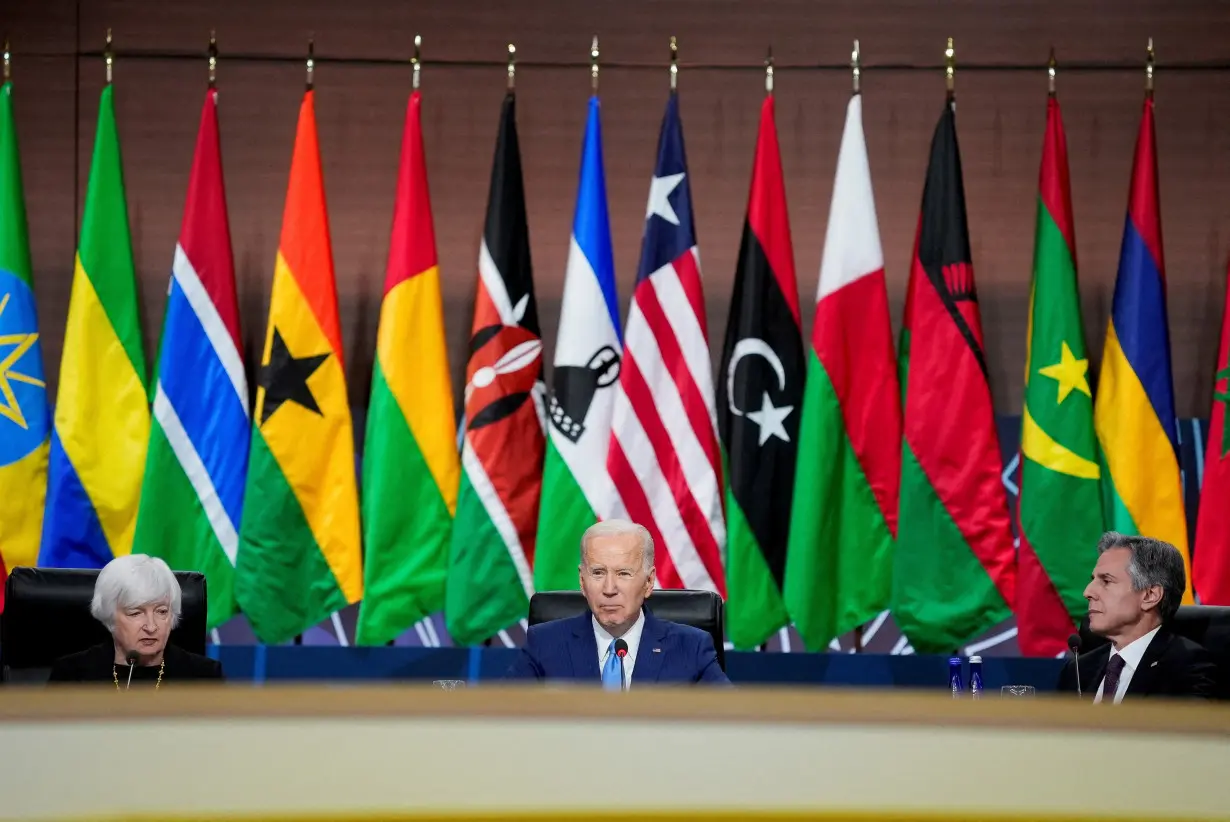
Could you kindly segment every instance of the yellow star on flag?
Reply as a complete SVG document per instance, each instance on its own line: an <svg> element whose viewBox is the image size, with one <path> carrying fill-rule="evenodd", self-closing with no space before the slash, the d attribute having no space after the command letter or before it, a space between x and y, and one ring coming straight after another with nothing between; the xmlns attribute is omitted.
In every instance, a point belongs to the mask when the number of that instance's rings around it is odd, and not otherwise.
<svg viewBox="0 0 1230 822"><path fill-rule="evenodd" d="M1046 367L1040 368L1038 373L1058 381L1058 393L1057 404L1062 404L1071 391L1077 390L1091 398L1091 393L1087 379L1088 359L1076 359L1065 340L1062 345L1060 362Z"/></svg>

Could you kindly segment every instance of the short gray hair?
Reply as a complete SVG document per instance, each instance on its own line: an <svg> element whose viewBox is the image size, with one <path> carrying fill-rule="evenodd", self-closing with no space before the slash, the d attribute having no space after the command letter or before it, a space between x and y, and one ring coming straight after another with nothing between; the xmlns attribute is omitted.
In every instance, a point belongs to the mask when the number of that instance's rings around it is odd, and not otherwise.
<svg viewBox="0 0 1230 822"><path fill-rule="evenodd" d="M633 534L637 536L643 555L644 570L648 571L654 567L654 544L653 539L648 529L641 525L627 520L617 519L608 519L597 523L586 529L581 538L580 545L582 563L584 563L585 550L589 540L595 537L622 536Z"/></svg>
<svg viewBox="0 0 1230 822"><path fill-rule="evenodd" d="M1127 548L1132 554L1127 568L1133 590L1139 591L1155 586L1162 586L1163 593L1158 609L1163 622L1167 621L1177 612L1186 588L1186 574L1183 556L1175 546L1157 539L1143 536L1129 536L1113 531L1104 534L1099 541L1097 548L1099 555L1111 549Z"/></svg>
<svg viewBox="0 0 1230 822"><path fill-rule="evenodd" d="M142 554L131 554L113 559L101 570L96 581L90 608L91 615L110 631L114 631L116 611L122 608L140 607L152 603L167 602L170 608L172 629L178 624L182 611L182 590L173 572L163 559Z"/></svg>

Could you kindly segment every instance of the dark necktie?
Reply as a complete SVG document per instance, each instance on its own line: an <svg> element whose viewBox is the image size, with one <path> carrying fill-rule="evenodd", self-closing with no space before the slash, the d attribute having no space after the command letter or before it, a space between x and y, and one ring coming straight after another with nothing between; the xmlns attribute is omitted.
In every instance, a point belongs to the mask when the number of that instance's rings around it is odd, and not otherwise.
<svg viewBox="0 0 1230 822"><path fill-rule="evenodd" d="M1117 654L1112 654L1108 662L1103 682L1102 695L1102 704L1113 704L1120 681L1121 674L1125 666L1125 662L1122 656Z"/></svg>

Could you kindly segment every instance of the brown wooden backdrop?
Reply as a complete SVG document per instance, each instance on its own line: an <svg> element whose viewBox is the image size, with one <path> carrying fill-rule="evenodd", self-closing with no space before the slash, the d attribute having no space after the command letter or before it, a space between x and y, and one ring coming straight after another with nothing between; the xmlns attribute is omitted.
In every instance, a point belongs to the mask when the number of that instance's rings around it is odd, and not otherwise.
<svg viewBox="0 0 1230 822"><path fill-rule="evenodd" d="M0 27L13 41L17 111L49 390L55 390L75 245L104 70L99 54L108 25L116 39L116 101L148 348L155 349L206 79L205 49L210 28L218 32L223 150L246 347L251 360L262 337L309 34L315 34L319 123L352 403L366 406L414 33L424 35L425 135L454 372L461 375L507 42L519 47L519 116L536 278L549 360L558 316L589 83L590 36L600 34L605 148L617 276L625 307L635 277L644 207L667 86L667 37L679 35L681 99L712 338L721 343L746 200L763 80L761 61L770 43L777 60L778 120L803 305L811 305L850 79L846 64L853 37L862 39L865 119L894 317L899 320L929 141L943 100L942 51L947 35L956 40L958 117L974 255L997 411L1019 413L1036 188L1045 112L1045 59L1052 43L1061 61L1059 88L1067 125L1087 336L1096 366L1113 288L1134 142L1141 109L1145 39L1156 40L1158 136L1169 303L1178 411L1182 416L1207 415L1230 239L1230 8L1220 2L1127 0L945 0L675 0L671 2L444 0L215 0L7 0L0 8Z"/></svg>

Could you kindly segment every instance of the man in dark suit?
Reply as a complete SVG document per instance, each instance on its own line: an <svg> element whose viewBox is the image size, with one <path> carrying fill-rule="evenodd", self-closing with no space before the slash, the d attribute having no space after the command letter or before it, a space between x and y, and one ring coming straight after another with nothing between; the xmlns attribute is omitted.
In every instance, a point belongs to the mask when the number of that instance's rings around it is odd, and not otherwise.
<svg viewBox="0 0 1230 822"><path fill-rule="evenodd" d="M653 591L655 576L653 540L646 528L624 520L606 520L587 529L581 541L580 585L591 612L530 627L524 647L508 674L509 678L592 682L610 690L625 690L634 684L695 683L731 684L719 665L711 635L698 629L656 618L643 604Z"/></svg>
<svg viewBox="0 0 1230 822"><path fill-rule="evenodd" d="M1084 595L1088 603L1090 631L1108 639L1110 643L1080 656L1080 683L1084 697L1103 704L1119 703L1126 697L1211 698L1215 689L1214 664L1210 655L1203 647L1168 630L1166 624L1178 609L1187 583L1183 558L1175 547L1159 540L1109 532L1098 542L1099 557ZM1077 692L1076 666L1071 658L1060 673L1059 691Z"/></svg>

